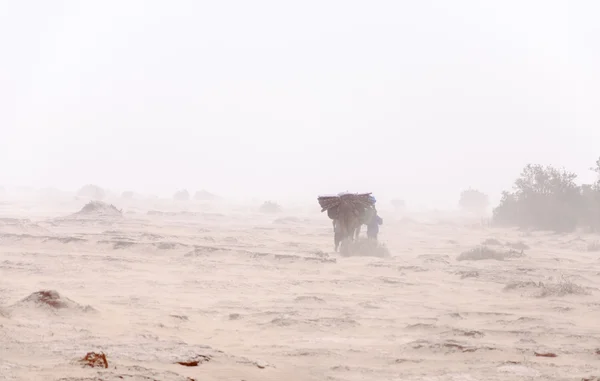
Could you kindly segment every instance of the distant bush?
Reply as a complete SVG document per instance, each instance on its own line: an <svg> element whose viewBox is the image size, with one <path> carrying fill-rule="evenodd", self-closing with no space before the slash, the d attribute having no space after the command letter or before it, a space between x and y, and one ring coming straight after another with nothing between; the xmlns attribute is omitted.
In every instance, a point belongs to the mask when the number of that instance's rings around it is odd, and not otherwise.
<svg viewBox="0 0 600 381"><path fill-rule="evenodd" d="M122 191L121 197L125 199L133 199L134 197L134 192L132 191L124 191L123 193Z"/></svg>
<svg viewBox="0 0 600 381"><path fill-rule="evenodd" d="M187 190L183 189L185 190L180 190L176 192L173 196L173 199L179 201L188 201L190 198L190 194Z"/></svg>
<svg viewBox="0 0 600 381"><path fill-rule="evenodd" d="M271 201L267 201L263 203L259 209L261 213L278 213L282 211L282 209L280 205L275 202Z"/></svg>
<svg viewBox="0 0 600 381"><path fill-rule="evenodd" d="M79 189L78 193L77 191L77 196L80 197L89 198L95 200L103 200L106 196L106 191L100 187L96 185L90 184L88 184Z"/></svg>
<svg viewBox="0 0 600 381"><path fill-rule="evenodd" d="M498 250L482 245L469 250L462 253L457 257L457 261L462 261L467 260L471 261L480 260L494 260L503 261L506 259L517 258L525 256L524 252L520 252L513 250L508 251L502 250L503 251Z"/></svg>
<svg viewBox="0 0 600 381"><path fill-rule="evenodd" d="M470 213L479 214L479 215L484 214L489 205L489 199L487 195L475 189L468 189L461 192L459 202L459 206L462 210Z"/></svg>
<svg viewBox="0 0 600 381"><path fill-rule="evenodd" d="M555 297L563 297L571 295L590 295L590 293L587 289L568 280L562 280L557 283L548 283L529 281L517 281L509 283L504 287L504 291L519 291L524 292L530 296L538 298Z"/></svg>
<svg viewBox="0 0 600 381"><path fill-rule="evenodd" d="M600 230L600 182L597 181L593 184L576 185L577 174L549 166L534 165L529 164L522 171L519 178L515 181L512 192L503 191L500 203L493 211L493 221L495 225L514 226L524 228L562 232L569 232L578 227L585 227L595 231ZM600 174L600 158L592 170Z"/></svg>

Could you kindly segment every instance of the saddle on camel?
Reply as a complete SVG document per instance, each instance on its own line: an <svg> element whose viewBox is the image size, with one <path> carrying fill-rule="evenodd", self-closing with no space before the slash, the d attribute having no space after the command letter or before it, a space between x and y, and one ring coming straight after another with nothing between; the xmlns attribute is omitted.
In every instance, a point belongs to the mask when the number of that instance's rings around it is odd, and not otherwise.
<svg viewBox="0 0 600 381"><path fill-rule="evenodd" d="M318 201L321 207L321 212L327 211L328 216L332 221L334 229L334 249L337 253L339 247L342 251L347 249L348 243L358 238L362 224L368 224L378 215L375 206L376 199L369 193L357 194L345 193L331 196L319 196Z"/></svg>

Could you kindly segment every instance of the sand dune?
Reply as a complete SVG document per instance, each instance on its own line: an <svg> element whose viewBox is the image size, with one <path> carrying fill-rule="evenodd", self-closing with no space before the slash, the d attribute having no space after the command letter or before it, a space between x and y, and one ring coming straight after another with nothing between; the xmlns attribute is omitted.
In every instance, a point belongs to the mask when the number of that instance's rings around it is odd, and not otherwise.
<svg viewBox="0 0 600 381"><path fill-rule="evenodd" d="M332 252L331 223L324 214L308 213L270 215L230 208L164 209L136 204L136 214L112 210L56 209L42 219L16 204L4 203L2 211L13 219L0 219L0 380L360 380L578 380L600 376L600 337L596 326L600 317L598 252L589 249L594 236L532 233L487 228L454 220L397 218L385 212L381 235L390 257L342 257ZM100 362L81 361L89 353L106 354L107 369ZM487 250L471 250L484 242Z"/></svg>

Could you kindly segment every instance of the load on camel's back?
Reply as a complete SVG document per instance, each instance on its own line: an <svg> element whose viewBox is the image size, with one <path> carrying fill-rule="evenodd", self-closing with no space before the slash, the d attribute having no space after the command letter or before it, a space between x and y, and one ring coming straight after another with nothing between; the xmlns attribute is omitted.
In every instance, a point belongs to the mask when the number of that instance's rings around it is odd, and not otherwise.
<svg viewBox="0 0 600 381"><path fill-rule="evenodd" d="M377 214L375 207L375 198L369 193L359 194L343 193L335 196L319 196L318 201L322 209L321 212L327 211L328 217L332 219L334 230L334 250L338 252L338 248L343 252L347 250L349 242L354 241L360 233L360 228L362 224L368 224Z"/></svg>

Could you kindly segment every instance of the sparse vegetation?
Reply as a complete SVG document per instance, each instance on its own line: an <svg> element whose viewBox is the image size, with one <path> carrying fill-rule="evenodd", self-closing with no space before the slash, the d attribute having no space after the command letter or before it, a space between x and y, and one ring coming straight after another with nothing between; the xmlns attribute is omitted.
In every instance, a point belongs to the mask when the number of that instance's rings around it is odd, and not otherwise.
<svg viewBox="0 0 600 381"><path fill-rule="evenodd" d="M98 368L108 368L108 363L107 358L105 354L101 352L102 353L88 352L83 358L78 361L83 367Z"/></svg>
<svg viewBox="0 0 600 381"><path fill-rule="evenodd" d="M118 216L122 216L123 212L122 209L117 209L114 205L105 203L101 201L91 201L84 206L77 214L84 215L97 215Z"/></svg>
<svg viewBox="0 0 600 381"><path fill-rule="evenodd" d="M89 198L95 200L103 200L106 196L106 191L100 187L96 185L90 184L88 184L79 189L80 190L76 193L78 197Z"/></svg>
<svg viewBox="0 0 600 381"><path fill-rule="evenodd" d="M493 211L493 223L502 226L514 226L523 228L561 232L569 232L578 227L583 227L595 232L600 231L600 179L592 184L576 185L577 174L550 166L535 165L529 164L523 170L519 178L515 181L512 192L504 191L500 203ZM593 171L600 174L600 158L593 169Z"/></svg>
<svg viewBox="0 0 600 381"><path fill-rule="evenodd" d="M487 246L482 245L461 253L457 258L458 261L469 260L495 260L502 261L506 259L523 257L525 255L522 251L520 252L513 250L505 251L507 250L502 251L491 248Z"/></svg>
<svg viewBox="0 0 600 381"><path fill-rule="evenodd" d="M277 203L272 201L267 201L263 203L259 209L261 213L278 213L282 211L282 210L281 206Z"/></svg>
<svg viewBox="0 0 600 381"><path fill-rule="evenodd" d="M564 280L557 283L550 283L527 281L517 281L509 283L504 287L504 291L525 290L531 291L530 296L539 298L552 297L563 297L569 295L588 295L590 294L584 287L580 286L569 280Z"/></svg>
<svg viewBox="0 0 600 381"><path fill-rule="evenodd" d="M481 215L485 214L485 212L489 205L489 199L487 195L475 189L469 189L465 190L461 193L459 201L459 206L462 210L472 214Z"/></svg>
<svg viewBox="0 0 600 381"><path fill-rule="evenodd" d="M133 199L134 197L134 192L132 191L124 191L123 193L122 191L121 197L125 199Z"/></svg>
<svg viewBox="0 0 600 381"><path fill-rule="evenodd" d="M187 190L183 189L178 191L173 195L173 199L179 201L186 201L190 200L190 194Z"/></svg>
<svg viewBox="0 0 600 381"><path fill-rule="evenodd" d="M562 281L564 282L549 284L542 284L540 291L536 296L541 298L554 296L555 297L561 297L569 295L588 295L589 293L586 289L570 281Z"/></svg>

